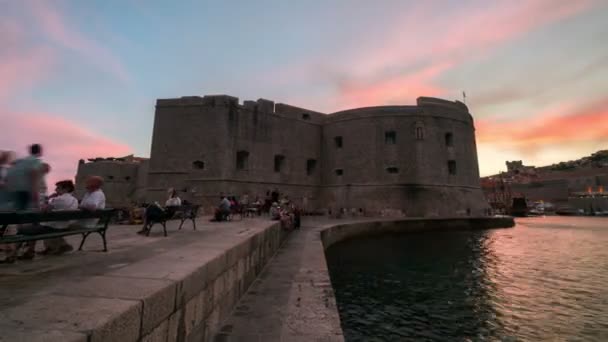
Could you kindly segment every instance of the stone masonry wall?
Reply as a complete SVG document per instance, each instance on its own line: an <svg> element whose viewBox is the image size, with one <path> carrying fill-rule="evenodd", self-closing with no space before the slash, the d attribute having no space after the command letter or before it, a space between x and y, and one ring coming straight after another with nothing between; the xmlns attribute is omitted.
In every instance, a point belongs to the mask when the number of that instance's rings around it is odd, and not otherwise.
<svg viewBox="0 0 608 342"><path fill-rule="evenodd" d="M184 190L183 197L207 208L217 205L220 192L238 196L247 193L252 197L264 197L266 191L277 188L300 205L307 203L307 210L320 209L361 208L368 212L389 209L416 216L475 215L485 212L487 204L481 192L473 120L465 104L432 98L419 98L416 106L388 106L353 109L328 115L263 99L239 104L237 98L224 95L198 97L186 97L157 101L148 183L148 200L163 201L168 187Z"/></svg>

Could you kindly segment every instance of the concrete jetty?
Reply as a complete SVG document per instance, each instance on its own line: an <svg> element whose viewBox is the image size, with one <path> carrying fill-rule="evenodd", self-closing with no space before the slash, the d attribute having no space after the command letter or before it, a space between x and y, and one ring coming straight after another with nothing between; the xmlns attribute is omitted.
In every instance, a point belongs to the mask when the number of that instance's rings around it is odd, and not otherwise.
<svg viewBox="0 0 608 342"><path fill-rule="evenodd" d="M94 237L89 238L84 251L57 257L45 257L34 261L0 266L0 341L204 341L214 339L220 341L343 341L342 331L324 255L325 248L342 240L373 234L442 229L481 229L513 226L513 218L393 219L305 219L303 228L287 235L276 222L263 218L247 218L240 222L211 223L204 217L198 219L196 232L189 225L179 231L173 222L168 227L170 237L164 238L159 228L148 238L134 234L139 226L113 226L108 230L109 252L104 254Z"/></svg>

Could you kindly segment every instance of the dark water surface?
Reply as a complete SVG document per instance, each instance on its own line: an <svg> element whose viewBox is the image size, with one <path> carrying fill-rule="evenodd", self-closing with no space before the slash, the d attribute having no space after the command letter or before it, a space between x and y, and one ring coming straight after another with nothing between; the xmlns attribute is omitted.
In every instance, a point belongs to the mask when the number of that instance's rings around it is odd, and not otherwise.
<svg viewBox="0 0 608 342"><path fill-rule="evenodd" d="M520 341L608 341L608 218L563 217L518 218L516 228L479 231L417 233L347 241L331 247L327 252L327 258L345 335L347 341L393 341L416 340L460 341L495 340Z"/></svg>

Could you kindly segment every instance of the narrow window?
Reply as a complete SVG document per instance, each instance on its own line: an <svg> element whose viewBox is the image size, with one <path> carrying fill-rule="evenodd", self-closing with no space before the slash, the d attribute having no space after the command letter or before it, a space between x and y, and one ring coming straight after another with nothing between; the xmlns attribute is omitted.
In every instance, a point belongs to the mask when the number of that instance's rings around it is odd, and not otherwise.
<svg viewBox="0 0 608 342"><path fill-rule="evenodd" d="M450 175L456 175L456 161L452 160L449 160L448 163L448 170Z"/></svg>
<svg viewBox="0 0 608 342"><path fill-rule="evenodd" d="M205 163L203 161L197 160L192 163L192 167L195 169L202 170L205 168Z"/></svg>
<svg viewBox="0 0 608 342"><path fill-rule="evenodd" d="M248 167L248 162L249 152L247 151L237 151L236 158L236 169L239 170L246 170Z"/></svg>
<svg viewBox="0 0 608 342"><path fill-rule="evenodd" d="M130 176L126 176L125 179L126 181L130 181L131 177Z"/></svg>
<svg viewBox="0 0 608 342"><path fill-rule="evenodd" d="M314 159L309 159L307 160L306 169L307 175L310 176L314 174L315 173L317 161Z"/></svg>
<svg viewBox="0 0 608 342"><path fill-rule="evenodd" d="M334 137L334 140L336 148L342 148L343 144L343 141L342 136L338 136Z"/></svg>
<svg viewBox="0 0 608 342"><path fill-rule="evenodd" d="M424 128L420 126L417 126L415 129L415 135L417 140L423 140L424 138Z"/></svg>
<svg viewBox="0 0 608 342"><path fill-rule="evenodd" d="M335 173L337 176L342 176L343 174L343 169L337 169L336 168Z"/></svg>
<svg viewBox="0 0 608 342"><path fill-rule="evenodd" d="M283 171L285 162L285 157L282 155L275 155L274 160L274 171L278 173Z"/></svg>
<svg viewBox="0 0 608 342"><path fill-rule="evenodd" d="M386 169L388 173L393 174L397 174L399 171L400 170L396 167L389 167Z"/></svg>
<svg viewBox="0 0 608 342"><path fill-rule="evenodd" d="M385 134L385 144L396 144L396 132L394 131L386 131Z"/></svg>
<svg viewBox="0 0 608 342"><path fill-rule="evenodd" d="M453 134L451 133L446 133L445 136L445 142L446 146L451 147L453 146Z"/></svg>
<svg viewBox="0 0 608 342"><path fill-rule="evenodd" d="M311 119L310 114L306 113L303 113L302 115L302 119L305 120L309 120Z"/></svg>
<svg viewBox="0 0 608 342"><path fill-rule="evenodd" d="M114 178L114 176L109 176L107 177L109 180L113 180Z"/></svg>

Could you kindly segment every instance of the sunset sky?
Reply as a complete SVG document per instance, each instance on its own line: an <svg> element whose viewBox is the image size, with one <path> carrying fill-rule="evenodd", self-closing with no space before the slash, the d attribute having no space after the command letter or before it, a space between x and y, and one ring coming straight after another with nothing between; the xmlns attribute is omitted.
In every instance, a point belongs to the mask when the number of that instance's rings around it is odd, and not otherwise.
<svg viewBox="0 0 608 342"><path fill-rule="evenodd" d="M0 149L12 149L23 155L28 144L39 141L46 147L46 159L53 166L52 180L74 177L78 159L99 156L139 155L149 156L155 99L189 95L230 94L244 100L265 98L328 113L353 107L393 104L414 104L417 96L433 96L462 100L462 90L467 92L467 104L476 121L478 150L481 175L489 175L505 169L504 160L523 159L526 165L541 165L577 158L608 147L608 1L575 0L467 1L355 1L150 1L106 0L102 1L0 0Z"/></svg>

